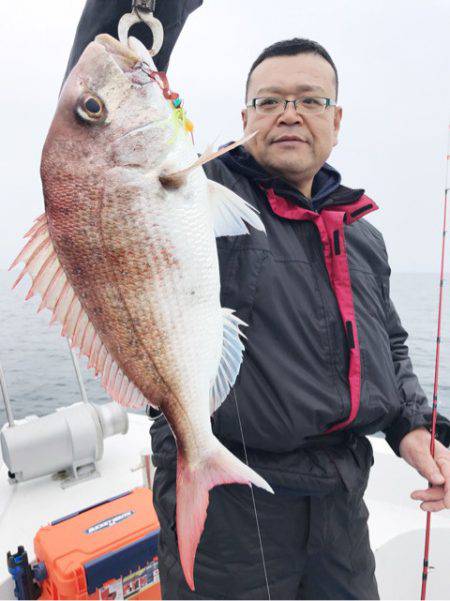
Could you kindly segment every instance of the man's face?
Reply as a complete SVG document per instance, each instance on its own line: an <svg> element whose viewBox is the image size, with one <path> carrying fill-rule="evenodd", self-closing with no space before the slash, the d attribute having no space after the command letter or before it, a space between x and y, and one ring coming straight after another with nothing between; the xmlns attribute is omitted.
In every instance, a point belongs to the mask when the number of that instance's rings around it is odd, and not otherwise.
<svg viewBox="0 0 450 601"><path fill-rule="evenodd" d="M245 133L258 132L246 145L247 149L257 161L270 173L279 174L296 184L311 181L330 155L332 149L337 143L342 111L341 107L329 107L322 113L304 116L297 113L292 102L281 115L258 114L254 108L247 108L242 111L242 116ZM247 99L247 105L255 98L263 96L280 96L289 100L305 96L318 96L335 99L336 91L334 71L330 64L318 54L300 54L299 55L274 57L265 60L255 68L251 76Z"/></svg>

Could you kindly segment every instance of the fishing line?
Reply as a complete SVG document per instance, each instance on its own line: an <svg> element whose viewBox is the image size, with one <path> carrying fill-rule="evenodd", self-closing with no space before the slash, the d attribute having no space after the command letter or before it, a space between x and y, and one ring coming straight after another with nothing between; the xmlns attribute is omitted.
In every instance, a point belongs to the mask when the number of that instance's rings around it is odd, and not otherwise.
<svg viewBox="0 0 450 601"><path fill-rule="evenodd" d="M270 590L263 547L262 538L259 522L253 488L253 487L250 483L250 487L255 517L260 548L263 568L264 574L268 597L269 600L271 600ZM238 404L237 398L234 387L233 392L236 408L240 431L242 439L243 444L245 461L248 467L250 467L249 465L244 436L242 424Z"/></svg>
<svg viewBox="0 0 450 601"><path fill-rule="evenodd" d="M449 152L450 132L450 124L449 127L447 143L446 184L445 183L444 205L443 228L442 241L439 294L438 311L437 335L436 344L435 367L433 398L432 425L431 432L430 453L434 459L435 454L435 443L437 416L440 355L442 306L443 297L444 277L445 250L446 234L447 205L448 195L448 162L450 158ZM424 555L422 576L421 601L426 600L426 594L429 565L429 554L431 521L431 511L427 511Z"/></svg>

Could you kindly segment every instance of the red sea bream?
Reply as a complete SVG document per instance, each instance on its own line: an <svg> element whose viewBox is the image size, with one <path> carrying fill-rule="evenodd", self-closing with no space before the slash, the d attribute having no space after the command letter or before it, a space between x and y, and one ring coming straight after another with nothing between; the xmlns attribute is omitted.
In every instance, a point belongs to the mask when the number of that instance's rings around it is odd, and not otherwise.
<svg viewBox="0 0 450 601"><path fill-rule="evenodd" d="M200 165L212 155L198 159L181 109L172 100L164 74L157 74L151 59L137 40L130 39L130 48L103 34L88 46L63 87L56 112L43 150L41 171L46 210L27 234L29 241L14 263L25 262L22 275L29 274L33 281L29 296L38 292L42 298L41 308L49 308L74 347L79 348L113 399L126 406L141 406L147 403L163 410L175 436L178 448L176 525L181 562L189 587L194 588L193 574L195 554L205 522L209 488L226 483L252 483L271 492L268 483L236 458L211 433L210 416L227 396L241 366L243 348L238 327L242 324L230 308L222 308L219 301L220 283L215 236L247 234L245 222L261 230L265 229L255 211L233 192L207 179Z"/></svg>

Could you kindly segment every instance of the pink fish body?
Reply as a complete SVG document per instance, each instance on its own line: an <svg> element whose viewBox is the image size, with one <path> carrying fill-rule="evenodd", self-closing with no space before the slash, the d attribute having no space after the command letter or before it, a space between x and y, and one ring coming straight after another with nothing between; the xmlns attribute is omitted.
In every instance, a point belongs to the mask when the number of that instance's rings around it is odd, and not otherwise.
<svg viewBox="0 0 450 601"><path fill-rule="evenodd" d="M211 433L210 416L227 396L238 374L244 348L239 336L240 321L230 309L219 306L220 284L215 236L240 235L248 233L244 221L263 231L263 227L255 211L234 193L207 179L201 168L187 169L198 160L189 136L175 116L172 102L164 97L149 56L135 39L130 50L105 34L88 46L63 87L58 107L43 150L41 171L46 210L28 233L28 243L13 264L26 263L19 279L27 272L34 281L29 296L37 292L42 296L41 308L51 309L54 321L62 323L62 331L88 360L111 397L125 406L136 407L147 403L162 409L174 433L178 447L176 520L180 558L187 581L192 590L195 554L205 522L209 489L219 484L234 483L254 484L271 492L269 485L256 473L233 456Z"/></svg>

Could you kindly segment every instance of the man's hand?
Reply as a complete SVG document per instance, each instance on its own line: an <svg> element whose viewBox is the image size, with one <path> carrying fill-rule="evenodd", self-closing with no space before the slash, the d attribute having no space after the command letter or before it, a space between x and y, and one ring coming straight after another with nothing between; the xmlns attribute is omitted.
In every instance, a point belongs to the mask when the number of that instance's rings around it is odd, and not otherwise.
<svg viewBox="0 0 450 601"><path fill-rule="evenodd" d="M431 434L426 428L422 427L412 431L402 438L399 449L401 457L431 483L433 487L422 490L416 490L411 494L411 498L422 501L420 507L425 511L435 512L444 509L450 509L450 451L438 441L435 442L435 459L430 452Z"/></svg>

